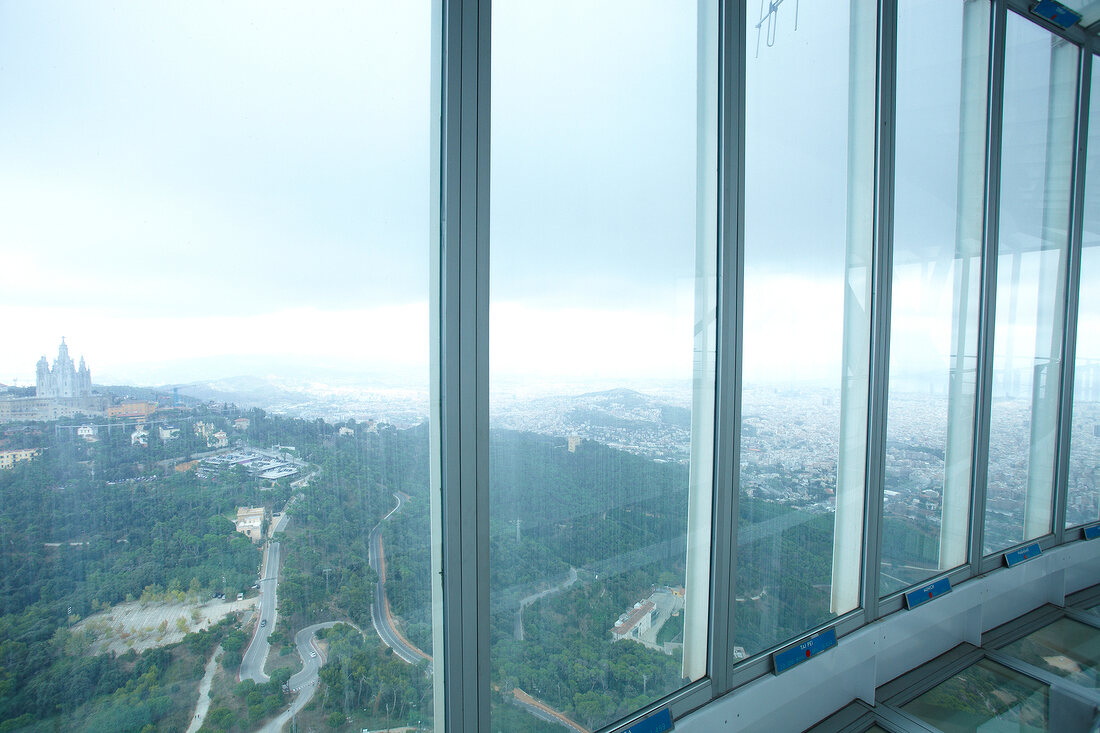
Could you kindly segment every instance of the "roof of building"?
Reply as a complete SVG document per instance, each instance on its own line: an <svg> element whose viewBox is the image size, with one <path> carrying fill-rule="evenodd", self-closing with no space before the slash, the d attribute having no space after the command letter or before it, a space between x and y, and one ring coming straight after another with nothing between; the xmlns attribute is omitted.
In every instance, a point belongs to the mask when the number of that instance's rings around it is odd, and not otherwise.
<svg viewBox="0 0 1100 733"><path fill-rule="evenodd" d="M646 615L654 610L655 606L653 602L647 600L635 605L634 609L628 614L624 614L625 618L621 617L612 630L616 635L624 635L630 632Z"/></svg>

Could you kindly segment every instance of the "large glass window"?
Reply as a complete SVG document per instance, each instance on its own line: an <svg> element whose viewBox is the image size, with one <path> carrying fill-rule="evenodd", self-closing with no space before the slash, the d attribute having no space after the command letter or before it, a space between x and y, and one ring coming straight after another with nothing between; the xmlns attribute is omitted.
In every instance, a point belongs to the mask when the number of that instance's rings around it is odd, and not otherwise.
<svg viewBox="0 0 1100 733"><path fill-rule="evenodd" d="M10 467L0 461L0 666L0 727L81 731L290 729L430 729L433 724L432 593L429 473L429 280L431 213L431 3L134 2L0 2L0 324L0 455L17 454Z"/></svg>
<svg viewBox="0 0 1100 733"><path fill-rule="evenodd" d="M1052 531L1052 495L1060 393L1060 373L1072 167L1078 48L1014 13L1008 13L1006 47L994 355L984 546L986 554Z"/></svg>
<svg viewBox="0 0 1100 733"><path fill-rule="evenodd" d="M493 3L490 321L490 587L493 730L542 730L548 717L568 726L598 728L702 676L706 670L713 420L716 205L716 3L501 1Z"/></svg>
<svg viewBox="0 0 1100 733"><path fill-rule="evenodd" d="M982 242L990 5L986 2L958 2L949 8L932 1L899 5L893 274L890 346L890 378L883 509L881 591L885 595L921 581L938 571L955 567L967 561Z"/></svg>
<svg viewBox="0 0 1100 733"><path fill-rule="evenodd" d="M755 4L749 8L750 39L747 72L743 368L741 444L734 641L738 654L754 654L859 605L866 433L874 156L875 3L855 2L841 9L806 3L795 17L794 6L774 4L759 18Z"/></svg>
<svg viewBox="0 0 1100 733"><path fill-rule="evenodd" d="M1100 136L1100 73L1092 77L1091 104L1088 129L1090 138L1087 156L1080 278L1080 286L1073 393L1073 418L1071 436L1066 525L1076 525L1100 519L1100 381L1100 290L1094 284L1100 282L1100 142L1090 140L1094 131Z"/></svg>

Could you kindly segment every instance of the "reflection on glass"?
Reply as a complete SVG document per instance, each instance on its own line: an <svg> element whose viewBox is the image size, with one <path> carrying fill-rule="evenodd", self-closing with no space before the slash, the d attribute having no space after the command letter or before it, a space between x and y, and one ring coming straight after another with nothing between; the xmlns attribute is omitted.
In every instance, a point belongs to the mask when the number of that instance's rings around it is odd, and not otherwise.
<svg viewBox="0 0 1100 733"><path fill-rule="evenodd" d="M1077 48L1010 11L1007 26L994 355L984 547L987 554L1052 531L1054 463L1057 432L1069 206L1072 166Z"/></svg>
<svg viewBox="0 0 1100 733"><path fill-rule="evenodd" d="M897 116L890 376L883 516L881 591L885 596L967 561L967 550L981 258L989 9L986 2L957 2L949 13L942 3L930 0L899 5Z"/></svg>
<svg viewBox="0 0 1100 733"><path fill-rule="evenodd" d="M1087 154L1079 301L1073 393L1073 405L1066 519L1067 527L1100 520L1100 409L1100 289L1093 284L1100 282L1100 145L1090 145ZM1100 139L1100 115L1089 115L1089 139ZM1091 94L1094 110L1100 105L1100 74L1093 77Z"/></svg>
<svg viewBox="0 0 1100 733"><path fill-rule="evenodd" d="M747 133L743 364L744 377L734 641L740 654L755 654L858 605L863 506L869 328L873 174L875 3L856 2L844 11L822 5L803 6L797 27L786 5L758 19L755 4L748 9L750 28L761 21L760 42L747 60Z"/></svg>
<svg viewBox="0 0 1100 733"><path fill-rule="evenodd" d="M1049 686L988 660L981 660L903 706L903 710L935 726L945 733L963 733L977 731L1011 731L1019 733L1038 733L1049 730Z"/></svg>
<svg viewBox="0 0 1100 733"><path fill-rule="evenodd" d="M1064 677L1077 684L1089 687L1100 687L1100 630L1073 620L1063 618L1005 647L1001 650L1023 661Z"/></svg>
<svg viewBox="0 0 1100 733"><path fill-rule="evenodd" d="M716 266L716 4L501 0L493 4L490 415L489 458L492 729L506 731L546 731L548 717L574 729L599 728L705 674L709 587Z"/></svg>
<svg viewBox="0 0 1100 733"><path fill-rule="evenodd" d="M0 287L0 455L13 448L30 454L9 468L0 463L0 650L0 728L81 731L195 730L252 731L273 727L353 730L433 727L432 594L429 470L429 347L431 3L319 5L230 2L78 4L47 1L0 4L0 219L3 283Z"/></svg>

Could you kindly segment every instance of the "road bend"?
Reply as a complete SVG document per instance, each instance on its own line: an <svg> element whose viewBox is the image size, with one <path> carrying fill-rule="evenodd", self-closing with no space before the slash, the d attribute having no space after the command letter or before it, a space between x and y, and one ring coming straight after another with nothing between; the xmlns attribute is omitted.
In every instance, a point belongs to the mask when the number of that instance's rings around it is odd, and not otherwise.
<svg viewBox="0 0 1100 733"><path fill-rule="evenodd" d="M298 653L302 660L303 668L289 679L287 684L292 694L297 693L287 710L260 728L258 733L279 733L288 722L309 703L317 689L320 669L326 660L316 641L316 631L335 626L337 622L326 622L305 627L295 634L295 643Z"/></svg>
<svg viewBox="0 0 1100 733"><path fill-rule="evenodd" d="M372 623L381 640L388 646L402 659L408 663L415 664L423 660L432 661L431 656L416 647L403 636L397 627L392 616L385 590L386 575L385 560L381 529L385 522L402 509L406 500L400 493L394 493L397 504L371 531L369 537L369 564L375 571L378 579L371 608Z"/></svg>

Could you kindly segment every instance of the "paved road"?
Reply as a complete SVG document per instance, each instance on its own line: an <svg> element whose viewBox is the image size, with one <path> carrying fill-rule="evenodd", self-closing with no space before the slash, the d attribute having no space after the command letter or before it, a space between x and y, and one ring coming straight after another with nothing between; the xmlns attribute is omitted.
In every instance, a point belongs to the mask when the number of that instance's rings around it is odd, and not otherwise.
<svg viewBox="0 0 1100 733"><path fill-rule="evenodd" d="M276 600L280 555L280 543L270 541L265 552L264 577L259 581L260 589L259 618L251 641L243 656L239 677L240 680L251 679L258 683L265 683L270 679L263 671L269 649L268 637L274 629L277 619ZM265 619L267 624L260 626Z"/></svg>
<svg viewBox="0 0 1100 733"><path fill-rule="evenodd" d="M397 504L371 531L369 537L369 563L379 577L375 589L375 596L371 608L372 623L381 640L406 662L414 664L422 660L432 661L430 656L414 646L402 636L393 621L385 591L385 560L381 532L382 525L394 514L402 509L405 499L401 494L394 493Z"/></svg>
<svg viewBox="0 0 1100 733"><path fill-rule="evenodd" d="M308 626L295 634L295 644L303 663L303 669L289 679L288 686L292 693L298 693L288 709L260 729L257 733L277 733L299 712L309 703L317 689L318 673L325 660L315 641L315 635L318 630L334 626L338 622L326 622Z"/></svg>
<svg viewBox="0 0 1100 733"><path fill-rule="evenodd" d="M519 688L514 688L513 693L514 699L519 706L531 714L547 722L554 723L579 733L589 733L589 731L578 723L541 701L535 698Z"/></svg>
<svg viewBox="0 0 1100 733"><path fill-rule="evenodd" d="M577 582L578 578L577 570L571 566L567 577L563 582L557 585L527 596L521 599L518 607L515 613L514 626L514 638L519 641L525 640L525 636L523 622L523 613L526 607L546 596L562 591Z"/></svg>

